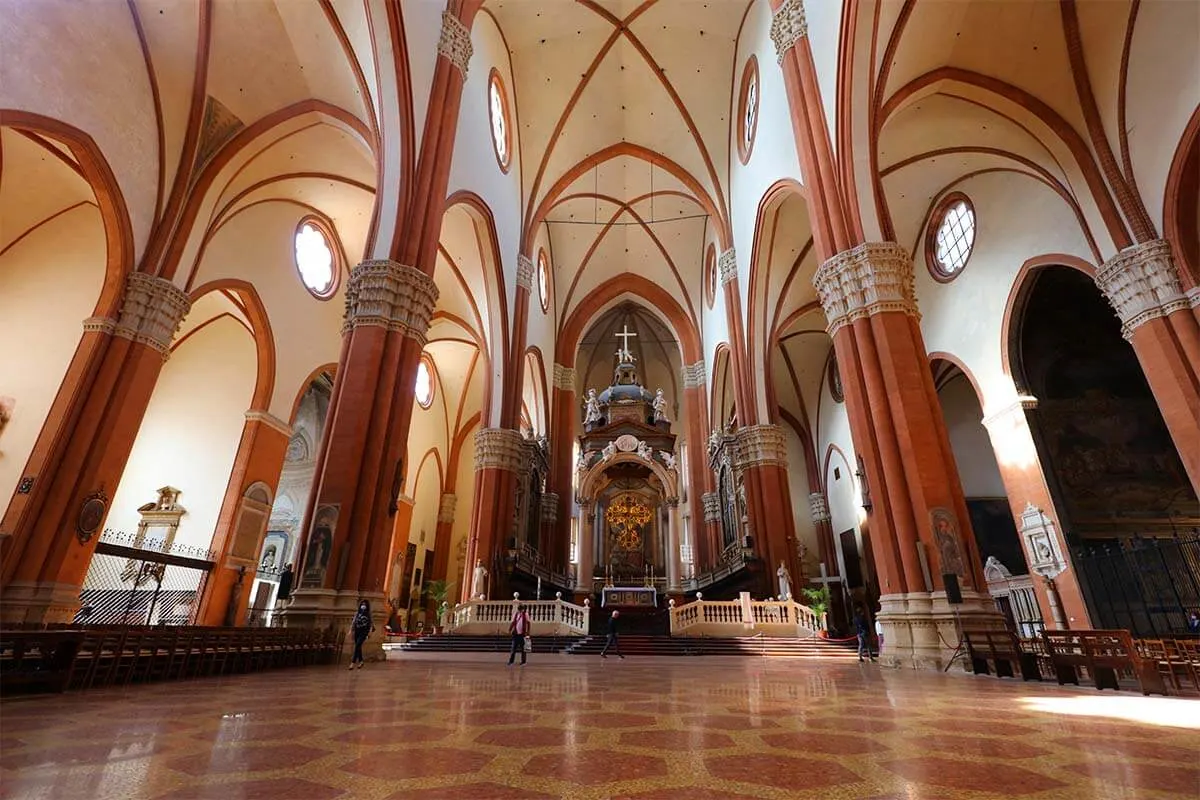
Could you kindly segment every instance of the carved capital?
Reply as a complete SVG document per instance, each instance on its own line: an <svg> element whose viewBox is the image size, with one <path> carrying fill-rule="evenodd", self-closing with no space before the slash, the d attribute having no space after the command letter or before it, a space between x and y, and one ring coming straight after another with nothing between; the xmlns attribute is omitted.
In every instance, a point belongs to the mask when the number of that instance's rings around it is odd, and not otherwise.
<svg viewBox="0 0 1200 800"><path fill-rule="evenodd" d="M534 265L531 259L523 254L519 254L517 258L516 284L518 288L523 288L530 292L532 285L534 270Z"/></svg>
<svg viewBox="0 0 1200 800"><path fill-rule="evenodd" d="M441 495L437 521L440 523L452 524L455 519L457 496L452 493L445 493Z"/></svg>
<svg viewBox="0 0 1200 800"><path fill-rule="evenodd" d="M736 280L737 274L736 251L733 247L721 253L718 259L717 266L721 285L724 286L730 282Z"/></svg>
<svg viewBox="0 0 1200 800"><path fill-rule="evenodd" d="M465 82L467 76L469 62L473 53L470 30L450 11L443 11L442 18L442 26L437 48L439 54L448 58L453 66L459 69Z"/></svg>
<svg viewBox="0 0 1200 800"><path fill-rule="evenodd" d="M147 346L161 354L165 360L169 355L170 347L183 319L191 308L190 297L168 280L136 272L128 276L121 310L117 321L103 318L92 318L84 322L84 331L99 331L122 337Z"/></svg>
<svg viewBox="0 0 1200 800"><path fill-rule="evenodd" d="M685 389L698 387L703 388L706 383L706 377L705 362L701 360L691 365L685 365L682 370L683 376L683 384Z"/></svg>
<svg viewBox="0 0 1200 800"><path fill-rule="evenodd" d="M838 254L821 265L814 276L813 281L828 321L827 331L832 336L842 327L862 318L885 312L900 312L918 318L912 262L906 250L898 244L886 242L882 243L866 243Z"/></svg>
<svg viewBox="0 0 1200 800"><path fill-rule="evenodd" d="M553 366L553 387L565 391L575 392L576 372L574 368L568 367L555 363Z"/></svg>
<svg viewBox="0 0 1200 800"><path fill-rule="evenodd" d="M416 268L388 260L369 260L359 264L351 272L346 291L343 335L360 326L377 326L400 332L424 345L430 321L439 293L433 279Z"/></svg>
<svg viewBox="0 0 1200 800"><path fill-rule="evenodd" d="M277 431L285 437L290 438L293 432L292 427L282 420L275 416L267 412L259 410L250 410L245 413L245 419L249 422L258 422Z"/></svg>
<svg viewBox="0 0 1200 800"><path fill-rule="evenodd" d="M776 50L778 63L782 64L787 54L800 38L807 36L807 23L802 0L785 0L774 13L770 29L770 35Z"/></svg>
<svg viewBox="0 0 1200 800"><path fill-rule="evenodd" d="M553 523L557 522L559 501L561 499L557 493L547 492L541 495L541 506L540 511L542 520L546 522Z"/></svg>
<svg viewBox="0 0 1200 800"><path fill-rule="evenodd" d="M1183 292L1169 242L1160 239L1126 248L1104 264L1094 279L1122 322L1122 335L1129 340L1137 328L1149 320L1164 317L1176 311L1188 308L1191 304Z"/></svg>
<svg viewBox="0 0 1200 800"><path fill-rule="evenodd" d="M741 469L762 465L777 465L785 468L787 464L787 452L785 436L780 426L776 425L761 424L738 428L735 435L736 466Z"/></svg>
<svg viewBox="0 0 1200 800"><path fill-rule="evenodd" d="M828 506L827 500L824 494L820 492L814 492L809 494L809 505L811 517L814 523L828 522L832 519Z"/></svg>
<svg viewBox="0 0 1200 800"><path fill-rule="evenodd" d="M715 492L709 492L702 495L702 500L704 519L705 522L720 522L720 502L719 495Z"/></svg>
<svg viewBox="0 0 1200 800"><path fill-rule="evenodd" d="M475 451L475 470L490 469L518 472L522 469L523 463L524 440L519 431L503 428L485 428L478 431L474 437Z"/></svg>

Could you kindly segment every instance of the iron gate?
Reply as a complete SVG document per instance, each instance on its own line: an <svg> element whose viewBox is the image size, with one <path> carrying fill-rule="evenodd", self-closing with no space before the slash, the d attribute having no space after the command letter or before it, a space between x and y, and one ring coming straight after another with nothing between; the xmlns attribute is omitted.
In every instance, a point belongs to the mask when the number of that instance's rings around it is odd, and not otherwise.
<svg viewBox="0 0 1200 800"><path fill-rule="evenodd" d="M1157 637L1185 632L1188 612L1200 608L1200 530L1170 538L1132 538L1091 545L1076 550L1074 564L1082 581L1095 629L1128 629L1137 637Z"/></svg>
<svg viewBox="0 0 1200 800"><path fill-rule="evenodd" d="M106 530L95 551L80 594L80 610L73 621L78 624L111 625L187 625L194 624L206 581L214 565L213 554L207 550L158 540L137 540L122 533Z"/></svg>

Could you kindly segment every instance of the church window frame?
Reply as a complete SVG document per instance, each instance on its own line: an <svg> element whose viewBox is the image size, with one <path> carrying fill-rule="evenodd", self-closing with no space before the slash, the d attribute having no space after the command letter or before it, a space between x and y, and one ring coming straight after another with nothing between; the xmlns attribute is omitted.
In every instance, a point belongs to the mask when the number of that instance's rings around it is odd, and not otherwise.
<svg viewBox="0 0 1200 800"><path fill-rule="evenodd" d="M709 243L705 256L704 275L705 296L707 307L711 310L715 304L717 286L717 274L716 251L714 243Z"/></svg>
<svg viewBox="0 0 1200 800"><path fill-rule="evenodd" d="M436 394L437 374L432 359L426 354L422 354L418 364L413 387L415 401L420 408L427 410L431 408ZM424 402L422 398L422 383L427 387L426 396ZM426 375L422 378L422 370Z"/></svg>
<svg viewBox="0 0 1200 800"><path fill-rule="evenodd" d="M488 109L489 129L496 161L502 173L507 174L511 166L512 158L512 117L506 88L503 80L497 69L493 68L490 73L486 89L485 100Z"/></svg>
<svg viewBox="0 0 1200 800"><path fill-rule="evenodd" d="M341 246L331 225L319 217L310 214L300 218L293 234L293 261L300 283L314 298L324 301L331 299L339 289L342 269ZM328 255L328 265L320 264L322 257L313 236L319 236L321 244ZM316 276L328 270L328 278L322 282Z"/></svg>
<svg viewBox="0 0 1200 800"><path fill-rule="evenodd" d="M756 55L751 55L745 64L740 84L737 112L737 146L740 163L747 165L753 152L760 117L761 103L761 84Z"/></svg>
<svg viewBox="0 0 1200 800"><path fill-rule="evenodd" d="M948 283L961 275L972 255L978 231L978 219L972 201L963 192L951 192L939 201L930 217L926 230L925 251L927 266L933 278L942 283Z"/></svg>
<svg viewBox="0 0 1200 800"><path fill-rule="evenodd" d="M536 273L537 287L539 300L543 313L548 313L550 305L550 286L549 263L545 248L539 248L536 266Z"/></svg>

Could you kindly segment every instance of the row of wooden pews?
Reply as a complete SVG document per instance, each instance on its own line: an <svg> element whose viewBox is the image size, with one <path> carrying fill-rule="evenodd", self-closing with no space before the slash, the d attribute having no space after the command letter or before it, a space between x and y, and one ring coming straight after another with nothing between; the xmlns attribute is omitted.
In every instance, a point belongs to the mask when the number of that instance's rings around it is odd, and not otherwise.
<svg viewBox="0 0 1200 800"><path fill-rule="evenodd" d="M52 692L162 680L173 680L257 671L284 667L337 662L345 631L289 628L148 627L110 626L68 627L0 630L0 694L35 691Z"/></svg>

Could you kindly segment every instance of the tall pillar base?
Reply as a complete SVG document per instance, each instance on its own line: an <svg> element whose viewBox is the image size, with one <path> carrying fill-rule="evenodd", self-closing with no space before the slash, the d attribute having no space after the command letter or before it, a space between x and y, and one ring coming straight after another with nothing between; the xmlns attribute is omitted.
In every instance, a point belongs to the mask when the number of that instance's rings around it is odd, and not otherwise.
<svg viewBox="0 0 1200 800"><path fill-rule="evenodd" d="M353 652L353 638L350 632L351 622L357 610L358 603L365 599L371 603L372 617L375 629L363 645L364 658L368 661L383 661L387 657L382 647L385 637L385 624L387 620L386 596L382 593L341 592L325 589L306 589L294 592L289 603L274 616L280 626L287 627L342 630L346 632L342 647L343 654L348 661Z"/></svg>
<svg viewBox="0 0 1200 800"><path fill-rule="evenodd" d="M0 601L0 622L8 624L47 624L72 622L79 610L81 586L48 582L13 582L5 586Z"/></svg>
<svg viewBox="0 0 1200 800"><path fill-rule="evenodd" d="M955 649L961 642L961 628L1005 630L1004 619L989 596L963 590L963 604L953 606L948 603L944 592L883 595L880 599L881 610L877 617L882 630L883 642L880 659L886 666L928 670L944 670L953 658ZM964 657L955 662L957 667L965 670L968 664Z"/></svg>

